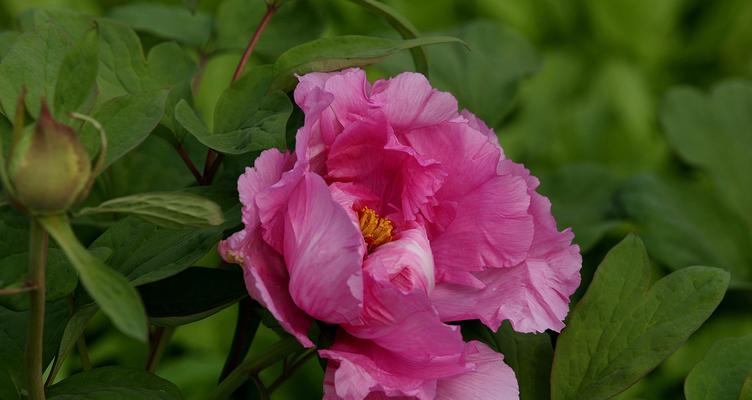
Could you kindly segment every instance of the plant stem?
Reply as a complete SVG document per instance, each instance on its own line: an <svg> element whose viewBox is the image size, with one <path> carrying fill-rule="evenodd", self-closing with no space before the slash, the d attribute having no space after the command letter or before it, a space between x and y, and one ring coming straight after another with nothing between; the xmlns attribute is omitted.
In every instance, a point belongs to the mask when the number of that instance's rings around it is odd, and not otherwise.
<svg viewBox="0 0 752 400"><path fill-rule="evenodd" d="M83 335L79 337L76 344L83 370L88 370L92 369L92 365L88 353L88 351L84 336Z"/></svg>
<svg viewBox="0 0 752 400"><path fill-rule="evenodd" d="M309 349L301 356L294 362L288 367L284 368L282 373L268 388L269 394L273 393L280 386L291 376L303 365L312 357L317 353L314 349Z"/></svg>
<svg viewBox="0 0 752 400"><path fill-rule="evenodd" d="M201 174L187 153L183 145L184 144L180 144L175 148L183 161L195 178L197 183L201 183L203 179Z"/></svg>
<svg viewBox="0 0 752 400"><path fill-rule="evenodd" d="M0 296L10 296L28 292L32 291L36 289L34 286L29 286L28 283L21 287L16 287L0 288Z"/></svg>
<svg viewBox="0 0 752 400"><path fill-rule="evenodd" d="M219 378L220 382L228 376L243 360L246 356L253 342L255 335L260 324L260 319L254 311L254 302L248 297L241 299L238 305L238 315L231 348ZM238 397L245 398L245 395L251 388L250 382L246 382L233 393Z"/></svg>
<svg viewBox="0 0 752 400"><path fill-rule="evenodd" d="M267 9L265 13L249 41L233 74L231 82L236 81L241 76L250 57L262 33L265 29L278 7L275 3L267 4ZM209 149L207 155L205 163L203 184L207 186L211 184L225 155L219 153L212 149Z"/></svg>
<svg viewBox="0 0 752 400"><path fill-rule="evenodd" d="M227 399L240 386L254 375L281 360L288 355L298 350L300 347L296 340L292 337L287 337L274 344L272 348L259 356L247 359L242 363L225 379L215 389L208 397L210 400L218 400Z"/></svg>
<svg viewBox="0 0 752 400"><path fill-rule="evenodd" d="M169 340L174 332L174 328L170 327L158 327L155 332L153 337L152 344L149 354L145 369L149 372L154 372L163 354Z"/></svg>
<svg viewBox="0 0 752 400"><path fill-rule="evenodd" d="M30 231L29 266L28 277L30 285L36 288L30 293L29 324L28 322L27 343L25 357L25 362L28 386L28 399L33 400L41 400L45 398L42 376L43 336L45 309L45 269L48 245L48 234L36 219L32 218Z"/></svg>

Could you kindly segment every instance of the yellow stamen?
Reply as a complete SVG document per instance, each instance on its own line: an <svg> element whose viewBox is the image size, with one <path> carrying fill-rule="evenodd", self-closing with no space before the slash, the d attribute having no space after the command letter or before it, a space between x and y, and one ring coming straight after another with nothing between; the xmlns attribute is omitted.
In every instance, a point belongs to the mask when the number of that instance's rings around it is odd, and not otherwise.
<svg viewBox="0 0 752 400"><path fill-rule="evenodd" d="M365 207L358 212L360 227L365 241L368 246L368 250L370 251L383 244L391 241L393 227L392 223L389 219L380 217L374 210L368 207Z"/></svg>

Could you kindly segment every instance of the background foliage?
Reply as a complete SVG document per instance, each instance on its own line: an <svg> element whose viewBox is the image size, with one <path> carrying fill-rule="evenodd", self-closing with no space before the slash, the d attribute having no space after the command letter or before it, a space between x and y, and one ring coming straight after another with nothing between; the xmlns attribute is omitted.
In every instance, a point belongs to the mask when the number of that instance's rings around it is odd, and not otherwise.
<svg viewBox="0 0 752 400"><path fill-rule="evenodd" d="M680 399L685 392L690 399L733 398L702 395L701 389L716 384L718 367L742 384L752 359L752 174L752 3L747 0L506 0L386 0L424 34L455 35L467 42L471 50L451 44L426 48L433 84L456 95L459 101L495 128L507 155L524 164L542 179L541 191L550 196L560 227L572 226L584 255L583 284L574 300L580 299L606 252L632 231L643 237L650 258L635 275L648 282L652 294L670 271L683 270L686 275L711 272L685 269L691 265L717 266L731 272L731 288L706 324L646 377L624 377L640 381L618 399ZM273 129L300 118L291 108L261 118L263 125L244 127L242 112L229 109L241 93L225 92L246 41L266 8L261 0L127 2L115 0L0 0L0 60L11 56L18 31L41 22L34 9L73 11L109 17L135 29L138 39L117 23L100 27L112 70L99 71L98 80L103 83L95 115L106 124L139 133L140 138L111 143L112 166L98 181L86 205L93 207L108 199L148 191L179 190L193 184L193 178L171 146L181 141L194 161L204 161L204 142L233 155L228 156L211 192L193 189L222 205L227 221L238 220L233 189L235 178L262 148L285 145L285 137L261 143L250 141L240 148L222 141L221 135L244 129ZM81 216L74 221L77 234L91 250L103 249L102 258L140 288L147 310L166 326L177 326L156 373L176 384L188 399L201 399L215 385L233 337L237 305L187 325L195 316L159 314L159 306L186 301L185 293L172 293L158 281L188 267L216 267L219 258L210 251L226 225L174 233L129 217L121 220ZM255 65L273 63L285 49L324 36L352 34L399 38L386 21L346 1L293 0L273 18L250 62ZM92 364L142 367L149 348L119 333L100 312L93 317L85 332ZM71 310L65 299L76 288L75 276L59 250L52 249L47 280L58 282L48 297L47 336L58 339ZM26 222L6 207L0 209L0 282L12 283L23 277L12 259L25 246ZM313 359L275 393L275 398L315 398L321 393L321 368ZM521 343L539 359L551 358L549 349L534 344L541 338L512 337L506 325L498 335L497 348L506 352ZM368 69L372 79L413 68L409 53L402 52ZM243 293L226 282L237 282L237 275L213 283L227 292L206 315L234 302ZM3 321L24 317L22 300L2 299ZM262 325L250 353L258 353L277 339L273 331ZM29 39L27 55L48 51L49 38L61 33L50 27L45 40ZM0 327L0 352L19 346L5 324ZM288 100L280 94L251 105L262 112ZM78 357L69 357L58 377L81 370ZM0 70L0 88L16 85L12 70ZM87 92L72 98L54 99L63 110L70 101L85 105ZM0 379L14 379L20 371L5 371L0 364ZM64 63L64 54L49 53L58 58L39 67L52 69L50 62ZM251 79L242 82L252 90L267 91ZM559 345L578 346L575 339L564 337ZM537 368L508 358L508 362L533 371ZM739 355L731 366L723 355ZM84 39L79 59L87 59ZM193 104L177 104L187 94ZM272 379L277 371L271 370L261 379ZM3 362L18 355L0 354ZM214 119L217 113L238 117ZM543 398L547 389L528 398ZM3 102L6 111L16 104ZM39 107L29 103L31 114Z"/></svg>

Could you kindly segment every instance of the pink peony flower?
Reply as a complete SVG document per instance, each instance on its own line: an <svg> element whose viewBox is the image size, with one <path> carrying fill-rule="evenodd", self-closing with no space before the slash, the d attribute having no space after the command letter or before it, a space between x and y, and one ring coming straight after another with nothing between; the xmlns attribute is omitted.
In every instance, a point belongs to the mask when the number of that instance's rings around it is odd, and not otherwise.
<svg viewBox="0 0 752 400"><path fill-rule="evenodd" d="M370 85L363 70L353 69L335 73L313 73L300 77L294 98L305 114L305 124L297 133L295 153L266 150L238 181L245 228L219 245L225 260L243 265L249 294L269 309L285 329L307 347L314 346L306 334L314 318L340 327L334 344L318 353L329 360L324 385L326 399L373 399L390 398L441 399L518 399L518 389L514 373L503 361L503 357L480 342L465 343L454 321L478 319L495 331L505 319L519 332L560 331L568 309L569 297L579 285L580 253L569 230L558 232L548 200L535 191L539 181L522 166L506 159L494 132L468 111L459 112L453 96L433 89L423 75L408 72Z"/></svg>

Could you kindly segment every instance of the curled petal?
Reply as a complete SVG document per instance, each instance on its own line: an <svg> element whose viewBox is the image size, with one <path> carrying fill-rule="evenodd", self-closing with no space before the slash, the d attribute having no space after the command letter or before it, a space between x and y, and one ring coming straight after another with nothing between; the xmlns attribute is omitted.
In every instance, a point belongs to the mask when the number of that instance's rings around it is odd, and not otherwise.
<svg viewBox="0 0 752 400"><path fill-rule="evenodd" d="M423 74L405 72L387 80L381 80L374 83L371 95L371 99L375 104L379 105L385 114L391 126L398 131L404 131L438 124L456 116L458 107L457 101L451 94L434 89Z"/></svg>
<svg viewBox="0 0 752 400"><path fill-rule="evenodd" d="M258 223L258 217L255 205L255 199L257 195L280 180L282 174L292 168L294 161L294 156L288 152L283 153L276 149L270 149L262 152L256 160L253 168L246 168L244 174L239 177L237 185L240 200L243 207L243 223L246 225L254 225Z"/></svg>

